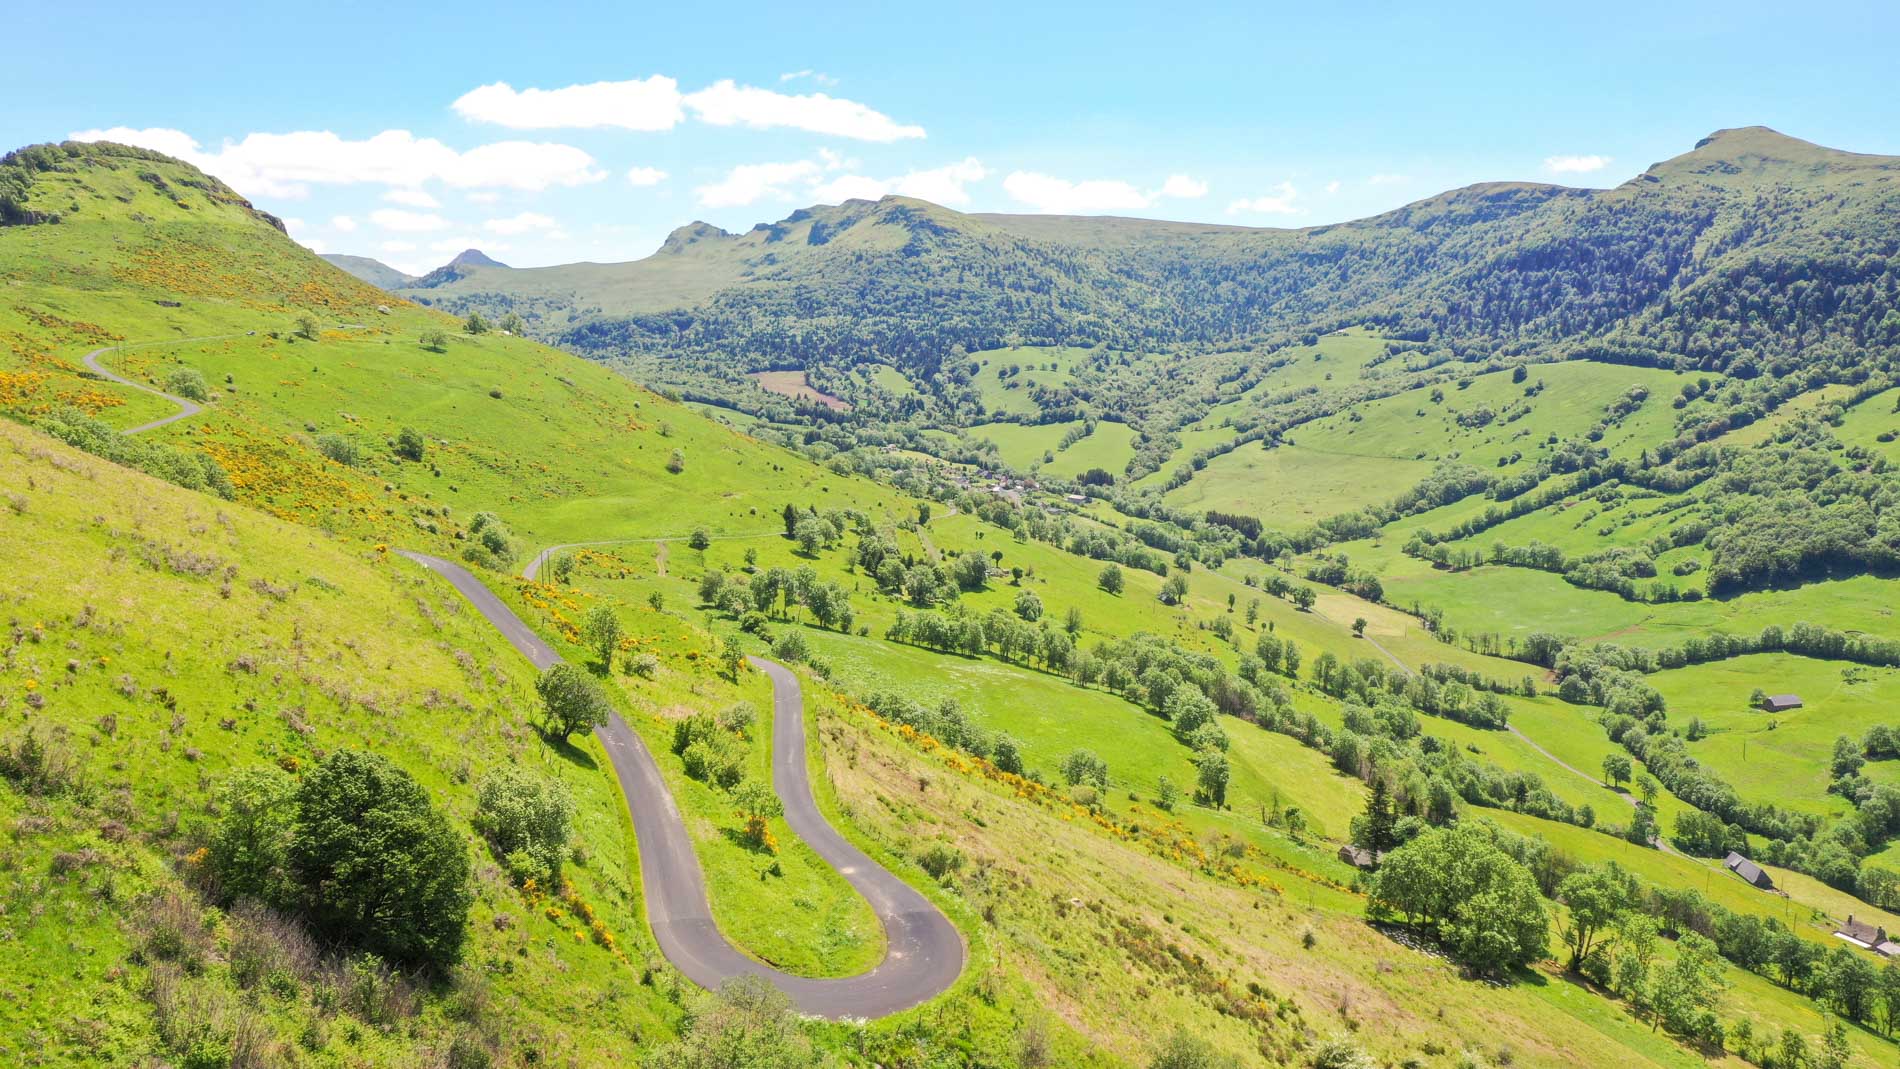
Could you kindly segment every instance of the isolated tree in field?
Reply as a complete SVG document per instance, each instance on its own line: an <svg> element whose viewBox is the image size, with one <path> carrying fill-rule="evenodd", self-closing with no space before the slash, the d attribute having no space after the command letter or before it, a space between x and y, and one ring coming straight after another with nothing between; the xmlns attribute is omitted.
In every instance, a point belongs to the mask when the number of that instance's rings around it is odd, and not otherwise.
<svg viewBox="0 0 1900 1069"><path fill-rule="evenodd" d="M564 741L576 733L587 731L606 724L613 709L603 689L585 672L563 661L551 667L536 681L536 689L543 702L543 729L550 736Z"/></svg>
<svg viewBox="0 0 1900 1069"><path fill-rule="evenodd" d="M1000 733L993 739L991 761L999 771L1021 776L1025 770L1021 755L1020 744L1014 737L1004 733Z"/></svg>
<svg viewBox="0 0 1900 1069"><path fill-rule="evenodd" d="M208 383L202 373L193 368L180 367L171 372L165 380L166 392L195 401L202 402L208 400L210 391Z"/></svg>
<svg viewBox="0 0 1900 1069"><path fill-rule="evenodd" d="M666 464L666 469L669 473L677 475L682 473L685 467L686 459L682 449L673 449Z"/></svg>
<svg viewBox="0 0 1900 1069"><path fill-rule="evenodd" d="M1014 601L1013 610L1023 621L1034 622L1041 618L1043 611L1043 606L1040 598L1032 591L1024 590L1019 593Z"/></svg>
<svg viewBox="0 0 1900 1069"><path fill-rule="evenodd" d="M424 459L426 452L426 439L413 428L403 427L396 436L393 451L398 458L413 462L419 462Z"/></svg>
<svg viewBox="0 0 1900 1069"><path fill-rule="evenodd" d="M1105 788L1108 771L1106 763L1099 757L1087 750L1079 749L1067 754L1061 765L1061 771L1065 781L1072 785L1092 785L1099 789Z"/></svg>
<svg viewBox="0 0 1900 1069"><path fill-rule="evenodd" d="M986 588L989 575L989 563L980 553L966 552L959 556L952 568L952 576L958 587L966 591L979 591Z"/></svg>
<svg viewBox="0 0 1900 1069"><path fill-rule="evenodd" d="M793 504L787 502L781 513L785 535L789 537L793 536L799 519L802 514Z"/></svg>
<svg viewBox="0 0 1900 1069"><path fill-rule="evenodd" d="M1634 877L1612 861L1574 873L1562 880L1556 898L1567 908L1560 929L1570 952L1567 968L1575 972L1618 927L1623 918L1635 904L1639 888Z"/></svg>
<svg viewBox="0 0 1900 1069"><path fill-rule="evenodd" d="M1175 572L1164 581L1159 591L1158 598L1163 604L1174 606L1182 604L1185 600L1189 587L1188 581L1185 575L1179 572Z"/></svg>
<svg viewBox="0 0 1900 1069"><path fill-rule="evenodd" d="M745 664L745 656L744 645L737 635L729 634L723 638L719 657L722 669L729 678L736 681Z"/></svg>
<svg viewBox="0 0 1900 1069"><path fill-rule="evenodd" d="M1653 807L1660 790L1660 783L1652 776L1646 772L1637 774L1636 779L1636 784L1638 791L1646 805Z"/></svg>
<svg viewBox="0 0 1900 1069"><path fill-rule="evenodd" d="M823 544L824 534L822 523L816 516L807 514L798 518L792 530L792 537L800 553L808 558L816 556Z"/></svg>
<svg viewBox="0 0 1900 1069"><path fill-rule="evenodd" d="M1293 589L1290 594L1291 599L1301 611L1310 611L1317 601L1317 595L1313 588L1302 586Z"/></svg>
<svg viewBox="0 0 1900 1069"><path fill-rule="evenodd" d="M551 573L556 583L565 585L570 581L577 563L574 555L570 553L562 553L554 557L550 565Z"/></svg>
<svg viewBox="0 0 1900 1069"><path fill-rule="evenodd" d="M932 512L930 502L920 502L917 507L917 516L919 525L927 525L930 521Z"/></svg>
<svg viewBox="0 0 1900 1069"><path fill-rule="evenodd" d="M689 547L698 551L704 551L710 547L711 539L710 531L702 525L693 529L688 541Z"/></svg>
<svg viewBox="0 0 1900 1069"><path fill-rule="evenodd" d="M308 313L304 313L297 317L298 326L297 333L308 340L315 341L319 339L321 327L319 322L315 316Z"/></svg>
<svg viewBox="0 0 1900 1069"><path fill-rule="evenodd" d="M1064 630L1072 637L1078 635L1082 629L1084 623L1083 616L1079 608L1072 606L1066 610L1064 620Z"/></svg>
<svg viewBox="0 0 1900 1069"><path fill-rule="evenodd" d="M611 671L613 659L621 638L621 627L617 616L610 606L603 604L597 606L589 612L583 623L582 636L587 645L595 652L604 670Z"/></svg>
<svg viewBox="0 0 1900 1069"><path fill-rule="evenodd" d="M1357 637L1363 638L1365 632L1369 622L1363 617L1357 617L1352 624L1352 630L1356 638Z"/></svg>
<svg viewBox="0 0 1900 1069"><path fill-rule="evenodd" d="M1621 754L1612 753L1605 755L1602 761L1602 769L1607 780L1614 785L1618 785L1628 782L1632 774L1633 768L1630 758Z"/></svg>
<svg viewBox="0 0 1900 1069"><path fill-rule="evenodd" d="M1180 789L1169 776L1162 774L1157 781L1155 803L1157 807L1165 811L1172 811L1179 803L1181 795Z"/></svg>
<svg viewBox="0 0 1900 1069"><path fill-rule="evenodd" d="M488 322L477 312L471 312L465 321L464 326L465 332L471 335L478 335L486 333L490 328Z"/></svg>
<svg viewBox="0 0 1900 1069"><path fill-rule="evenodd" d="M303 912L317 937L358 946L400 963L445 967L459 959L472 895L468 885L470 862L461 836L410 775L378 755L337 750L307 773L297 793L297 815L289 853L289 868L303 891Z"/></svg>
<svg viewBox="0 0 1900 1069"><path fill-rule="evenodd" d="M445 331L438 329L430 329L422 332L419 337L419 341L422 347L428 350L439 353L445 351L448 343L448 336Z"/></svg>
<svg viewBox="0 0 1900 1069"><path fill-rule="evenodd" d="M525 333L525 324L522 318L517 312L509 311L500 321L499 326L501 330L517 336Z"/></svg>
<svg viewBox="0 0 1900 1069"><path fill-rule="evenodd" d="M1202 803L1218 809L1224 806L1230 775L1230 766L1226 754L1219 749L1209 748L1199 752L1194 759L1197 777L1197 797Z"/></svg>
<svg viewBox="0 0 1900 1069"><path fill-rule="evenodd" d="M1473 822L1460 822L1445 828L1431 828L1385 855L1368 897L1375 912L1397 915L1434 931L1454 958L1481 972L1496 973L1540 959L1547 950L1548 923L1537 886L1530 872L1494 843L1490 829Z"/></svg>
<svg viewBox="0 0 1900 1069"><path fill-rule="evenodd" d="M1124 578L1121 568L1117 565L1111 563L1105 566L1099 574L1097 584L1100 589L1113 595L1120 595L1124 588Z"/></svg>

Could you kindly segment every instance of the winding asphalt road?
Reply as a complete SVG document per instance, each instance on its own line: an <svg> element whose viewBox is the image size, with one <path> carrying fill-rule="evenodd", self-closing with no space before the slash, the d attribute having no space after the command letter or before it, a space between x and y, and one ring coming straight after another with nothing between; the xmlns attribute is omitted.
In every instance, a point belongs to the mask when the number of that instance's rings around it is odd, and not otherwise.
<svg viewBox="0 0 1900 1069"><path fill-rule="evenodd" d="M180 412L125 430L121 433L129 435L161 427L196 414L202 410L202 406L190 400L167 393L124 377L104 367L97 360L102 354L119 350L130 346L109 346L87 353L82 359L87 368L108 380L159 396L179 406ZM219 340L240 335L223 335L203 338L178 339L176 343Z"/></svg>
<svg viewBox="0 0 1900 1069"><path fill-rule="evenodd" d="M803 698L796 676L780 664L754 656L750 662L770 678L774 689L773 778L789 828L865 898L882 924L888 945L885 960L870 971L848 978L824 979L796 976L755 961L733 946L719 930L711 914L702 870L680 813L647 746L616 712L596 734L607 751L634 821L649 922L665 957L692 981L711 990L735 976L762 976L787 994L801 1012L832 1018L875 1018L914 1006L947 989L961 973L967 953L959 931L934 905L839 834L820 813L813 797L806 760ZM536 667L545 670L561 660L554 650L467 570L450 561L410 551L398 551L444 577Z"/></svg>
<svg viewBox="0 0 1900 1069"><path fill-rule="evenodd" d="M634 823L649 923L666 958L692 981L710 990L737 976L761 976L783 991L801 1012L835 1019L880 1017L917 1005L948 989L961 973L968 955L960 932L931 902L839 834L818 810L809 779L802 693L796 676L781 664L755 657L748 659L772 681L774 694L773 777L789 828L869 902L885 933L887 953L881 964L858 976L826 979L797 976L765 965L740 951L719 930L712 916L704 876L679 810L649 749L616 712L596 733L608 754ZM562 658L477 578L456 563L417 552L397 551L446 579L536 668L544 671ZM96 363L98 355L121 347L99 349L83 357L88 367L110 380L169 399L181 407L177 414L123 431L130 436L201 412L201 406L113 373ZM550 547L530 562L525 574L531 579L553 551L564 547Z"/></svg>

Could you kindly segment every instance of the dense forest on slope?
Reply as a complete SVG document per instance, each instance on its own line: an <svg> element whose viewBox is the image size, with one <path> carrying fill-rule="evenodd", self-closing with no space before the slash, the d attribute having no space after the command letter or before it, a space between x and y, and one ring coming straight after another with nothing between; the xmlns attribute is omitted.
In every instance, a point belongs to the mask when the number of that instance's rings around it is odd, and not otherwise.
<svg viewBox="0 0 1900 1069"><path fill-rule="evenodd" d="M929 381L957 346L969 352L1019 342L1149 350L1178 346L1255 346L1313 330L1365 322L1391 336L1511 352L1558 342L1609 360L1773 375L1823 362L1844 376L1900 347L1900 211L1900 160L1827 150L1759 127L1723 131L1615 189L1599 191L1520 183L1485 184L1449 192L1371 219L1297 231L1127 221L964 214L902 198L811 208L737 236L697 224L679 231L656 256L633 264L471 272L415 297L456 310L521 310L538 334L590 356L649 354L747 370L886 362Z"/></svg>

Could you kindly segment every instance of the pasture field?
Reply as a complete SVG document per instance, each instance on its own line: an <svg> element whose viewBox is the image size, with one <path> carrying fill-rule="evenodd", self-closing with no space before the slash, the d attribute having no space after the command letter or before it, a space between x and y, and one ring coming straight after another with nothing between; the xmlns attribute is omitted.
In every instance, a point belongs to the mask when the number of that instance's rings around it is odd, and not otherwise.
<svg viewBox="0 0 1900 1069"><path fill-rule="evenodd" d="M1210 460L1189 482L1166 493L1164 500L1173 507L1198 511L1215 510L1254 516L1278 529L1296 529L1339 513L1388 500L1419 482L1432 468L1428 461L1334 452L1303 445L1284 445L1270 450L1251 442Z"/></svg>
<svg viewBox="0 0 1900 1069"><path fill-rule="evenodd" d="M1029 394L1032 386L1060 387L1068 383L1077 364L1092 354L1093 350L1060 346L1022 346L971 353L969 358L982 366L972 380L986 409L991 412L1033 416L1039 409ZM1020 369L1016 374L1005 377L1003 373L1012 367Z"/></svg>
<svg viewBox="0 0 1900 1069"><path fill-rule="evenodd" d="M1775 803L1806 812L1839 817L1849 810L1845 800L1828 793L1829 765L1836 738L1845 735L1858 742L1869 726L1899 722L1900 669L1873 667L1778 653L1750 655L1653 674L1649 680L1668 700L1671 727L1685 730L1691 718L1700 720L1708 734L1689 746L1696 758L1728 782L1747 800ZM1774 714L1750 706L1749 695L1758 688L1770 694L1795 693L1803 700L1803 708ZM1870 762L1864 770L1871 779L1900 784L1900 762Z"/></svg>
<svg viewBox="0 0 1900 1069"><path fill-rule="evenodd" d="M849 411L851 406L842 399L819 390L809 384L807 373L803 370L754 372L748 376L763 390L797 400L812 402L839 412Z"/></svg>

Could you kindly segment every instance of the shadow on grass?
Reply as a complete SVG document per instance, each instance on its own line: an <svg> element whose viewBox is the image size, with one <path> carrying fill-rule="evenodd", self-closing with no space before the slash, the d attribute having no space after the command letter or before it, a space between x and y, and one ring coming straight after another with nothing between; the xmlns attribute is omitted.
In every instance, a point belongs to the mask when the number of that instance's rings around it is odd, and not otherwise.
<svg viewBox="0 0 1900 1069"><path fill-rule="evenodd" d="M543 741L562 759L579 768L589 771L595 771L599 767L594 757L568 739L551 735L544 730L539 730Z"/></svg>

